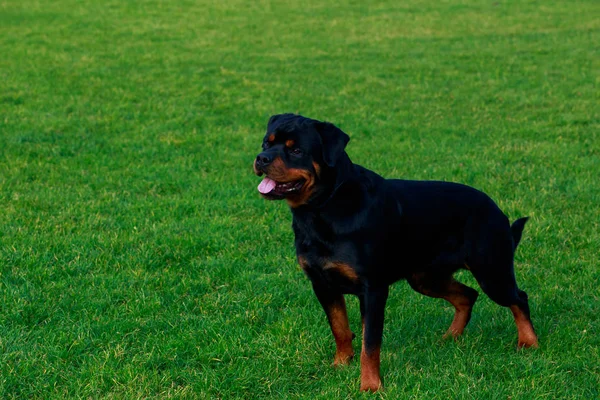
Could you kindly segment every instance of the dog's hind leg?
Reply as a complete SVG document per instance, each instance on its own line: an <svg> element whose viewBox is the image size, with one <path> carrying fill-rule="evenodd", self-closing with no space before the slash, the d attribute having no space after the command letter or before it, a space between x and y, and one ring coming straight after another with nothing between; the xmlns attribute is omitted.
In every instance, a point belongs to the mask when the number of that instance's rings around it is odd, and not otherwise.
<svg viewBox="0 0 600 400"><path fill-rule="evenodd" d="M492 215L486 218L486 223L472 227L473 237L468 253L466 263L485 294L493 301L501 306L509 308L513 315L518 331L518 347L538 347L538 340L531 321L527 294L518 288L514 271L514 252L520 240L526 219L524 218L517 220L510 228L506 217L498 218Z"/></svg>
<svg viewBox="0 0 600 400"><path fill-rule="evenodd" d="M530 317L530 311L528 303L528 295L523 291L518 289L519 301L515 304L510 306L511 311L518 329L518 347L531 347L535 348L538 347L538 340L533 327Z"/></svg>
<svg viewBox="0 0 600 400"><path fill-rule="evenodd" d="M498 241L494 246L490 246L485 253L476 255L467 261L471 272L478 282L484 293L493 301L499 305L511 309L518 331L518 347L538 347L538 340L531 321L527 294L518 288L514 272L512 244L504 242L505 246L499 246Z"/></svg>
<svg viewBox="0 0 600 400"><path fill-rule="evenodd" d="M477 280L484 293L493 301L501 306L509 308L513 315L518 331L518 347L538 347L538 340L531 321L527 294L518 288L515 278L512 265L512 261L506 261L510 263L510 267L489 266L485 269L471 265L471 271Z"/></svg>
<svg viewBox="0 0 600 400"><path fill-rule="evenodd" d="M427 296L435 298L443 298L452 304L455 308L455 313L454 318L444 338L451 337L456 338L462 334L471 317L472 308L478 296L478 292L474 289L459 282L453 278L452 273L448 273L441 275L436 271L430 272L420 272L412 274L407 280L411 287L416 291Z"/></svg>

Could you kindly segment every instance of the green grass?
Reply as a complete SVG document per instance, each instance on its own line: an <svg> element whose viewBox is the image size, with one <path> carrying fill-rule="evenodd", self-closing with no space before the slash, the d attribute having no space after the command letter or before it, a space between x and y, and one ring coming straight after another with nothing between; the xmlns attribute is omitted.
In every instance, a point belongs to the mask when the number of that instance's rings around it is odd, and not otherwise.
<svg viewBox="0 0 600 400"><path fill-rule="evenodd" d="M600 259L600 47L600 6L597 1L353 1L174 1L8 0L0 3L0 398L251 398L586 399L600 398ZM440 340L453 315L448 304L418 295L401 282L392 288L387 313L381 364L387 391L376 395L358 394L359 360L342 369L331 368L334 343L321 310L295 260L290 214L285 203L259 199L251 166L270 114L295 112L336 123L352 137L348 150L353 160L389 177L449 180L470 184L489 193L510 217L532 216L517 255L517 281L530 294L533 318L542 345L536 351L515 351L516 330L510 313L481 296L465 336L457 343ZM353 331L360 331L357 301L348 299ZM477 284L466 273L459 278L472 286Z"/></svg>

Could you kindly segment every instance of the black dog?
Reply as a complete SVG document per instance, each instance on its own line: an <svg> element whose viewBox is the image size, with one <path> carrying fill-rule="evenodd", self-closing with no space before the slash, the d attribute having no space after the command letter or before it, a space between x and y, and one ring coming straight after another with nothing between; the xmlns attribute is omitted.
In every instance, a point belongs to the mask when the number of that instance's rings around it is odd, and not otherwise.
<svg viewBox="0 0 600 400"><path fill-rule="evenodd" d="M378 390L382 384L379 371L384 312L389 285L401 279L407 280L413 289L428 296L446 299L456 308L455 315L446 336L457 337L463 333L478 295L477 291L453 279L453 272L465 268L474 275L483 291L496 303L511 309L517 326L519 347L537 347L538 341L531 322L527 294L517 287L513 266L513 257L527 219L523 217L510 225L507 217L487 195L473 188L455 183L428 181L387 180L367 169L352 163L345 151L349 136L333 125L292 114L283 114L270 117L262 150L254 162L255 174L266 176L257 189L266 199L286 199L292 210L296 250L299 264L311 281L316 295L326 314L336 343L335 365L346 364L353 356L352 340L354 336L349 327L343 294L353 294L359 297L363 326L363 338L361 356L361 390Z"/></svg>

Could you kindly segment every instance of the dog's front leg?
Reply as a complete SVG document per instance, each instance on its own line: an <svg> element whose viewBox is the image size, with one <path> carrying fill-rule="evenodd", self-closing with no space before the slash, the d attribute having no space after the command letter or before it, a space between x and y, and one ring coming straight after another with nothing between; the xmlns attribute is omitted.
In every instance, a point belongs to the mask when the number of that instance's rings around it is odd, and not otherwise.
<svg viewBox="0 0 600 400"><path fill-rule="evenodd" d="M331 288L322 286L317 283L313 283L313 289L327 316L330 327L336 343L336 353L334 359L334 365L336 366L348 364L354 355L352 344L352 340L355 336L350 329L347 313L345 300L343 294L338 292L332 292Z"/></svg>
<svg viewBox="0 0 600 400"><path fill-rule="evenodd" d="M364 294L359 297L361 302L361 312L363 315L363 341L361 355L361 391L376 391L382 388L382 381L380 375L380 351L382 339L384 320L384 312L389 290L388 286L381 287L367 287Z"/></svg>

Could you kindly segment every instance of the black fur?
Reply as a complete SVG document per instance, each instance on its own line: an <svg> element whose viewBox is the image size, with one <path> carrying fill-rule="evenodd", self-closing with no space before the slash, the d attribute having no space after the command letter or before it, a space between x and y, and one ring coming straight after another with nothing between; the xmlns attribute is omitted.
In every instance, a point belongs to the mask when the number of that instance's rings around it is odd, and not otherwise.
<svg viewBox="0 0 600 400"><path fill-rule="evenodd" d="M451 182L385 179L374 172L352 163L345 151L349 137L334 125L292 114L272 116L269 122L262 151L255 165L256 174L286 176L285 172L303 170L313 178L311 187L287 197L291 206L297 256L327 315L337 342L336 361L349 359L353 353L346 342L348 336L343 294L352 294L359 297L364 322L361 385L362 390L377 390L381 384L379 376L379 354L383 325L384 308L389 286L399 280L407 280L414 289L429 296L444 298L456 306L458 320L447 333L458 337L468 320L478 292L453 280L452 274L459 269L469 269L485 292L494 302L512 309L519 328L519 346L537 346L535 336L521 340L522 332L519 318L529 319L527 295L517 287L513 267L513 257L527 219L522 217L510 225L507 217L487 195L471 187ZM277 171L273 170L276 159L281 161Z"/></svg>

